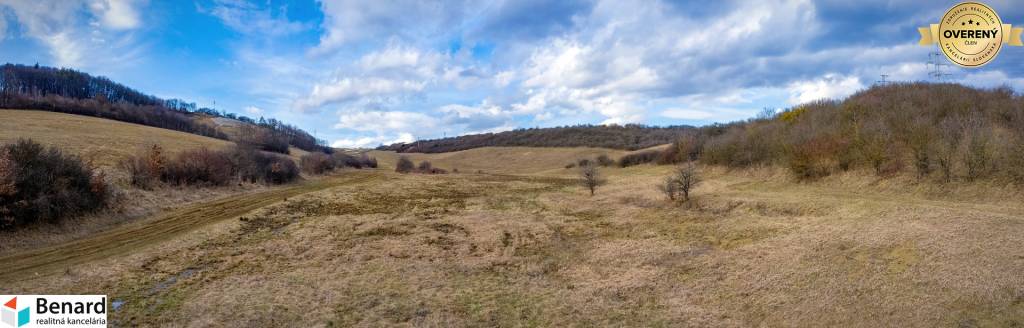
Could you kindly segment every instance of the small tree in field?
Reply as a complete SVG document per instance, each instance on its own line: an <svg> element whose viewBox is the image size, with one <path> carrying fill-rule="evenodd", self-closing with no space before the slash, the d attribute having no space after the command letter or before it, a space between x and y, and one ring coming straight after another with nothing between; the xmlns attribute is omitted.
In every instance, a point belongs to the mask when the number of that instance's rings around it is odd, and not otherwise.
<svg viewBox="0 0 1024 328"><path fill-rule="evenodd" d="M414 170L415 164L407 157L403 156L398 159L398 161L396 164L396 172L403 173L408 173Z"/></svg>
<svg viewBox="0 0 1024 328"><path fill-rule="evenodd" d="M596 188L604 183L603 179L600 177L600 173L598 167L595 163L590 162L580 166L580 180L582 185L590 191L590 195L593 196L595 192Z"/></svg>
<svg viewBox="0 0 1024 328"><path fill-rule="evenodd" d="M678 185L679 192L681 192L683 197L683 201L689 201L689 195L692 189L696 187L701 181L701 179L697 167L692 162L688 162L687 164L681 167L677 168L676 174L676 178Z"/></svg>
<svg viewBox="0 0 1024 328"><path fill-rule="evenodd" d="M691 161L686 164L676 168L672 175L667 177L658 185L658 189L664 193L672 201L680 200L685 201L689 201L689 194L701 181L698 169Z"/></svg>
<svg viewBox="0 0 1024 328"><path fill-rule="evenodd" d="M677 179L673 176L665 177L661 184L658 185L658 189L668 197L672 201L676 200L679 188L679 184L677 183Z"/></svg>

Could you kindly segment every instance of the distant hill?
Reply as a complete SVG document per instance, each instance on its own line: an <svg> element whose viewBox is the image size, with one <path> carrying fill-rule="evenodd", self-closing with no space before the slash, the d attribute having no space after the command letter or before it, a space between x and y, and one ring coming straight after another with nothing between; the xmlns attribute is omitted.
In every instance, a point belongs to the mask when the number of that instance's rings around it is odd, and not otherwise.
<svg viewBox="0 0 1024 328"><path fill-rule="evenodd" d="M505 132L468 135L440 139L422 140L411 143L399 143L379 147L378 150L387 150L403 153L413 152L428 153L450 152L483 147L591 147L630 150L636 150L674 142L685 133L695 128L688 126L679 126L657 127L629 124L631 125L586 125L546 128L519 129Z"/></svg>
<svg viewBox="0 0 1024 328"><path fill-rule="evenodd" d="M330 150L323 141L298 128L273 119L260 118L256 119L199 107L194 103L178 99L161 99L130 88L103 77L96 77L71 69L7 64L0 67L0 109L30 109L98 117L173 130L221 139L252 144L264 150L288 154L289 145L308 151ZM207 123L211 117L229 119L240 124L234 127L235 135L226 133L213 124Z"/></svg>

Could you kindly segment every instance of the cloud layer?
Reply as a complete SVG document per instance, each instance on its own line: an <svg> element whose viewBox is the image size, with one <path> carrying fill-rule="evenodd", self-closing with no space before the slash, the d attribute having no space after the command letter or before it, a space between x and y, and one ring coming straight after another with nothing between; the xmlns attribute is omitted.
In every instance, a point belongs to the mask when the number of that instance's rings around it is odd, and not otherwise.
<svg viewBox="0 0 1024 328"><path fill-rule="evenodd" d="M193 61L160 63L215 80L196 91L201 99L220 99L239 114L275 116L319 132L337 146L363 147L392 142L527 127L588 123L701 124L747 118L766 108L779 108L823 98L840 98L873 84L884 73L891 80L926 80L929 48L916 45L916 27L936 20L951 3L922 4L914 1L873 0L855 3L827 0L724 1L700 4L670 1L456 1L373 1L327 0L312 2L206 0L157 11L151 6L172 4L122 0L34 1L0 0L0 42L40 50L56 65L87 69L158 57L152 47L186 57ZM953 80L975 85L1024 87L1024 68L1014 63L1021 50L1009 48L997 62L977 71L946 68ZM992 4L1006 22L1024 21L1024 10L996 0ZM189 26L211 20L220 24L193 31ZM149 17L164 12L183 12L182 17ZM179 35L186 45L139 40L175 40Z"/></svg>

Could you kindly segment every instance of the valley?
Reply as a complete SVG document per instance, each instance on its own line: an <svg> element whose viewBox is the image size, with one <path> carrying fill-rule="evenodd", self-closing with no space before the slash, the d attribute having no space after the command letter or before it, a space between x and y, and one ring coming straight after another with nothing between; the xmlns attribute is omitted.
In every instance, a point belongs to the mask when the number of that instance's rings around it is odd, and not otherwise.
<svg viewBox="0 0 1024 328"><path fill-rule="evenodd" d="M683 205L670 204L653 186L671 167L646 165L603 169L608 181L592 198L576 183L574 169L553 169L540 165L535 173L396 174L386 166L374 171L345 172L293 188L203 203L67 244L3 256L2 291L106 293L117 306L110 318L119 325L221 325L226 322L251 326L301 325L325 326L413 325L442 326L519 325L607 325L788 326L810 321L847 326L874 326L913 321L914 325L1012 325L1024 315L1020 285L1024 259L1017 251L1024 228L1017 194L980 201L963 192L963 198L852 173L809 184L792 182L785 173L771 169L734 171L705 166L706 182L695 190L695 200ZM481 149L465 160L483 162L508 149ZM442 153L419 157L443 162ZM501 167L479 168L499 172Z"/></svg>

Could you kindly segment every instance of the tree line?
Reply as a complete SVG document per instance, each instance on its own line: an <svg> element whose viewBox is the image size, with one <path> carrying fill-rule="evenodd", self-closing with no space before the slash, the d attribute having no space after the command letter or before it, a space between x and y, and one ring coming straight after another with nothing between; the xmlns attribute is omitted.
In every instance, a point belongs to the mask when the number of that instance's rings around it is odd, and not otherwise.
<svg viewBox="0 0 1024 328"><path fill-rule="evenodd" d="M0 109L32 109L98 117L179 131L228 140L229 136L219 131L215 127L196 121L196 115L203 115L233 119L252 125L256 131L251 134L252 138L241 141L254 144L264 150L287 153L287 144L308 151L330 151L325 142L296 127L274 119L254 119L199 106L194 103L178 99L165 100L143 93L100 76L95 77L72 69L21 65L8 63L0 67Z"/></svg>
<svg viewBox="0 0 1024 328"><path fill-rule="evenodd" d="M899 83L873 87L856 93L842 101L826 100L800 105L778 113L767 111L755 118L727 124L715 124L690 131L654 159L662 163L676 163L699 159L702 163L739 168L764 165L776 165L788 168L795 177L803 180L820 178L839 172L857 169L867 170L881 177L905 173L943 183L984 179L1005 181L1024 185L1024 98L1008 87L982 89L947 83Z"/></svg>
<svg viewBox="0 0 1024 328"><path fill-rule="evenodd" d="M442 153L482 147L507 146L551 147L599 147L617 149L635 150L670 143L674 141L693 128L689 126L679 126L657 127L633 124L626 125L582 125L547 128L538 128L520 129L497 133L489 133L418 141L410 143L399 143L378 147L379 150L390 150L399 152Z"/></svg>

